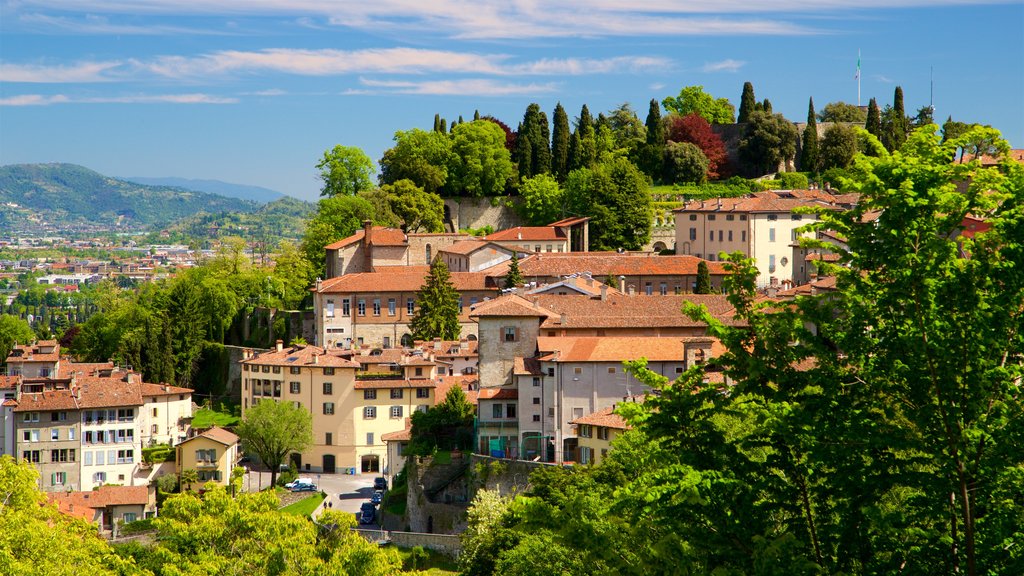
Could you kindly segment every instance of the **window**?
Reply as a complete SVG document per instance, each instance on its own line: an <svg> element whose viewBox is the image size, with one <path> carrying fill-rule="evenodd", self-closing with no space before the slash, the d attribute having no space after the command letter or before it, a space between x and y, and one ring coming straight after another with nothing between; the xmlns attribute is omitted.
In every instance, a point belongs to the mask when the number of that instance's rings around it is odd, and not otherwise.
<svg viewBox="0 0 1024 576"><path fill-rule="evenodd" d="M333 445L333 435L330 431L325 434L325 445Z"/></svg>
<svg viewBox="0 0 1024 576"><path fill-rule="evenodd" d="M374 443L374 433L367 433L366 436L366 444L369 445L373 445Z"/></svg>
<svg viewBox="0 0 1024 576"><path fill-rule="evenodd" d="M541 416L538 414L534 414L532 418L532 421L535 422L540 422L541 420Z"/></svg>
<svg viewBox="0 0 1024 576"><path fill-rule="evenodd" d="M534 252L541 252L541 246L539 245L535 245L534 248Z"/></svg>
<svg viewBox="0 0 1024 576"><path fill-rule="evenodd" d="M134 409L117 409L117 415L118 421L123 422L130 421L134 419L135 414Z"/></svg>
<svg viewBox="0 0 1024 576"><path fill-rule="evenodd" d="M23 441L28 442L39 442L39 430L24 430L23 433Z"/></svg>
<svg viewBox="0 0 1024 576"><path fill-rule="evenodd" d="M730 230L728 232L728 241L732 242L733 240L733 232L734 231Z"/></svg>
<svg viewBox="0 0 1024 576"><path fill-rule="evenodd" d="M217 460L216 453L216 449L201 449L196 451L196 460L199 462L214 462Z"/></svg>
<svg viewBox="0 0 1024 576"><path fill-rule="evenodd" d="M539 377L533 377L532 382L533 386L537 387L541 386L541 378Z"/></svg>
<svg viewBox="0 0 1024 576"><path fill-rule="evenodd" d="M723 230L719 230L718 233L718 241L721 242L723 241Z"/></svg>
<svg viewBox="0 0 1024 576"><path fill-rule="evenodd" d="M735 218L736 217L732 214L728 214L727 216L726 214L726 220L729 221L733 221Z"/></svg>
<svg viewBox="0 0 1024 576"><path fill-rule="evenodd" d="M744 229L742 232L741 230L741 242L746 242L747 238L747 233Z"/></svg>
<svg viewBox="0 0 1024 576"><path fill-rule="evenodd" d="M464 307L464 303L463 298L461 295L458 298L458 308L460 312L462 312Z"/></svg>
<svg viewBox="0 0 1024 576"><path fill-rule="evenodd" d="M583 418L583 409L584 408L581 407L577 408L573 408L573 419Z"/></svg>
<svg viewBox="0 0 1024 576"><path fill-rule="evenodd" d="M294 375L299 373L300 375L301 371L300 367L296 366L293 366L289 367L289 373Z"/></svg>
<svg viewBox="0 0 1024 576"><path fill-rule="evenodd" d="M391 389L390 392L390 398L393 399L402 399L404 396L403 391L404 393L403 389Z"/></svg>
<svg viewBox="0 0 1024 576"><path fill-rule="evenodd" d="M51 441L54 441L59 440L59 429L57 428L53 428L55 429L51 429L51 433L50 437Z"/></svg>
<svg viewBox="0 0 1024 576"><path fill-rule="evenodd" d="M364 400L373 400L377 398L377 390L373 389L365 389L364 392Z"/></svg>
<svg viewBox="0 0 1024 576"><path fill-rule="evenodd" d="M506 418L516 418L516 404L506 404Z"/></svg>
<svg viewBox="0 0 1024 576"><path fill-rule="evenodd" d="M776 240L776 232L775 228L769 228L769 241L771 242L775 242Z"/></svg>
<svg viewBox="0 0 1024 576"><path fill-rule="evenodd" d="M262 366L262 372L267 373L271 372L270 371L270 367L266 365L264 366Z"/></svg>
<svg viewBox="0 0 1024 576"><path fill-rule="evenodd" d="M373 300L373 316L381 316L381 301L378 297Z"/></svg>
<svg viewBox="0 0 1024 576"><path fill-rule="evenodd" d="M555 371L554 367L549 367L547 370L547 374L549 377L553 377L555 375Z"/></svg>
<svg viewBox="0 0 1024 576"><path fill-rule="evenodd" d="M364 413L363 415L364 419L376 419L376 407L369 406L371 407L364 407Z"/></svg>
<svg viewBox="0 0 1024 576"><path fill-rule="evenodd" d="M334 415L334 402L324 402L323 405L323 415Z"/></svg>
<svg viewBox="0 0 1024 576"><path fill-rule="evenodd" d="M333 318L335 314L335 305L333 300L326 300L326 317Z"/></svg>
<svg viewBox="0 0 1024 576"><path fill-rule="evenodd" d="M471 308L478 302L478 298L476 297L471 297L469 303Z"/></svg>
<svg viewBox="0 0 1024 576"><path fill-rule="evenodd" d="M93 454L90 450L89 452L84 452L84 465L91 466L93 463Z"/></svg>
<svg viewBox="0 0 1024 576"><path fill-rule="evenodd" d="M645 294L649 296L650 295L652 295L653 291L653 287L651 282L646 282L645 285Z"/></svg>
<svg viewBox="0 0 1024 576"><path fill-rule="evenodd" d="M153 424L151 427L151 434L157 434L159 430L159 426L157 424Z"/></svg>
<svg viewBox="0 0 1024 576"><path fill-rule="evenodd" d="M423 368L421 367L415 367L414 371L414 375L417 376L422 376L423 374Z"/></svg>
<svg viewBox="0 0 1024 576"><path fill-rule="evenodd" d="M597 434L597 438L601 440L608 440L609 436L608 428L604 427L596 427Z"/></svg>
<svg viewBox="0 0 1024 576"><path fill-rule="evenodd" d="M274 374L278 374L281 373L281 367L279 366L274 366L272 369L272 370Z"/></svg>
<svg viewBox="0 0 1024 576"><path fill-rule="evenodd" d="M769 272L774 272L776 268L775 257L775 255L770 255L769 258Z"/></svg>
<svg viewBox="0 0 1024 576"><path fill-rule="evenodd" d="M390 409L390 417L393 419L402 418L403 414L403 406L392 406Z"/></svg>
<svg viewBox="0 0 1024 576"><path fill-rule="evenodd" d="M75 440L75 429L73 428L69 428L68 431L68 440Z"/></svg>
<svg viewBox="0 0 1024 576"><path fill-rule="evenodd" d="M301 391L301 383L296 381L292 381L291 383L290 381L290 393L293 394L299 394Z"/></svg>
<svg viewBox="0 0 1024 576"><path fill-rule="evenodd" d="M134 450L120 450L116 452L117 464L128 464L134 462Z"/></svg>
<svg viewBox="0 0 1024 576"><path fill-rule="evenodd" d="M503 328L503 338L504 342L515 342L517 339L517 329L511 326L507 326Z"/></svg>
<svg viewBox="0 0 1024 576"><path fill-rule="evenodd" d="M802 215L801 214L797 214L793 213L795 214L791 214L791 220L794 221L799 221L802 219Z"/></svg>
<svg viewBox="0 0 1024 576"><path fill-rule="evenodd" d="M416 388L416 398L429 398L430 394L430 388Z"/></svg>
<svg viewBox="0 0 1024 576"><path fill-rule="evenodd" d="M67 412L51 412L51 421L67 421Z"/></svg>
<svg viewBox="0 0 1024 576"><path fill-rule="evenodd" d="M690 214L689 216L689 220L692 221L696 221L697 219L697 215L695 214Z"/></svg>
<svg viewBox="0 0 1024 576"><path fill-rule="evenodd" d="M67 472L56 472L51 474L51 485L57 486L65 484L67 479Z"/></svg>
<svg viewBox="0 0 1024 576"><path fill-rule="evenodd" d="M105 465L105 458L106 452L102 450L95 452L95 461L96 465ZM105 481L105 475L104 478Z"/></svg>
<svg viewBox="0 0 1024 576"><path fill-rule="evenodd" d="M667 283L663 282L660 285L659 290L661 295L667 295L668 291L668 287Z"/></svg>
<svg viewBox="0 0 1024 576"><path fill-rule="evenodd" d="M740 221L746 221L747 219L747 215L745 214L741 214L740 217Z"/></svg>
<svg viewBox="0 0 1024 576"><path fill-rule="evenodd" d="M675 373L678 374L682 374L683 372L683 367L681 366L677 366L675 369Z"/></svg>
<svg viewBox="0 0 1024 576"><path fill-rule="evenodd" d="M364 299L357 299L357 314L360 316L365 316L366 312L366 304Z"/></svg>
<svg viewBox="0 0 1024 576"><path fill-rule="evenodd" d="M539 397L533 397L532 402L535 405L540 405L541 401L541 398Z"/></svg>
<svg viewBox="0 0 1024 576"><path fill-rule="evenodd" d="M133 522L137 519L137 515L135 513L125 512L123 515L123 522L127 524L128 523Z"/></svg>
<svg viewBox="0 0 1024 576"><path fill-rule="evenodd" d="M591 425L579 425L578 432L579 436L584 438L588 438L592 437Z"/></svg>
<svg viewBox="0 0 1024 576"><path fill-rule="evenodd" d="M573 372L574 374L578 375L582 373L582 367L574 367Z"/></svg>
<svg viewBox="0 0 1024 576"><path fill-rule="evenodd" d="M767 216L767 220L770 221L777 221L778 217L778 215L776 214L768 214Z"/></svg>
<svg viewBox="0 0 1024 576"><path fill-rule="evenodd" d="M714 214L710 214L706 217L708 221L712 221L716 220L716 215Z"/></svg>
<svg viewBox="0 0 1024 576"><path fill-rule="evenodd" d="M40 422L40 412L28 412L23 415L23 422Z"/></svg>
<svg viewBox="0 0 1024 576"><path fill-rule="evenodd" d="M608 367L607 372L610 374L615 374L616 372L616 367L612 366L610 367Z"/></svg>
<svg viewBox="0 0 1024 576"><path fill-rule="evenodd" d="M34 463L40 463L40 450L33 450L31 451L23 451L22 457L24 461Z"/></svg>
<svg viewBox="0 0 1024 576"><path fill-rule="evenodd" d="M415 301L412 297L406 300L406 310L408 315L413 315L415 310Z"/></svg>
<svg viewBox="0 0 1024 576"><path fill-rule="evenodd" d="M93 482L99 484L106 482L107 476L107 472L97 472L93 474Z"/></svg>
<svg viewBox="0 0 1024 576"><path fill-rule="evenodd" d="M689 238L691 241L697 239L697 230L694 226L689 229Z"/></svg>
<svg viewBox="0 0 1024 576"><path fill-rule="evenodd" d="M501 403L497 403L492 406L492 414L493 418L497 419L501 419L503 416L503 407Z"/></svg>
<svg viewBox="0 0 1024 576"><path fill-rule="evenodd" d="M709 241L714 241L714 230L709 230Z"/></svg>
<svg viewBox="0 0 1024 576"><path fill-rule="evenodd" d="M333 394L333 386L331 382L324 382L323 385L323 394L325 395L329 395Z"/></svg>
<svg viewBox="0 0 1024 576"><path fill-rule="evenodd" d="M51 463L60 463L75 462L75 449L55 449L51 451Z"/></svg>
<svg viewBox="0 0 1024 576"><path fill-rule="evenodd" d="M388 300L388 316L396 316L397 301L393 297Z"/></svg>
<svg viewBox="0 0 1024 576"><path fill-rule="evenodd" d="M351 306L349 297L342 299L342 317L349 317L351 313Z"/></svg>
<svg viewBox="0 0 1024 576"><path fill-rule="evenodd" d="M326 367L322 370L325 376L330 376L335 374L335 368L331 367Z"/></svg>

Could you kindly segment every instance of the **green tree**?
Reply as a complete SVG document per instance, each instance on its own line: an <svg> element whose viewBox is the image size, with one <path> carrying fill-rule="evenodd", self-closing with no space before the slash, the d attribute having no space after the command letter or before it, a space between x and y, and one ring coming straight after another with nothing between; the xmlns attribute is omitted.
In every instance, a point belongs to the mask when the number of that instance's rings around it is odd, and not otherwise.
<svg viewBox="0 0 1024 576"><path fill-rule="evenodd" d="M680 116L685 116L691 113L697 113L711 124L728 124L734 122L735 108L726 98L715 98L704 91L703 86L698 85L684 87L677 97L667 97L661 101L666 111L674 112Z"/></svg>
<svg viewBox="0 0 1024 576"><path fill-rule="evenodd" d="M472 449L473 438L474 408L459 385L450 387L443 401L424 412L414 412L411 419L409 454L426 455L436 450Z"/></svg>
<svg viewBox="0 0 1024 576"><path fill-rule="evenodd" d="M820 153L820 164L823 171L832 168L846 169L851 165L858 150L857 134L854 128L840 124L834 124L826 129L821 142Z"/></svg>
<svg viewBox="0 0 1024 576"><path fill-rule="evenodd" d="M536 226L543 226L563 218L564 202L564 194L556 179L548 174L541 174L521 181L519 192L522 200L517 209L529 225Z"/></svg>
<svg viewBox="0 0 1024 576"><path fill-rule="evenodd" d="M276 485L277 474L280 466L291 452L302 452L312 444L312 417L307 409L295 407L291 402L263 401L253 406L246 411L236 430L245 451L256 455L271 471L271 485Z"/></svg>
<svg viewBox="0 0 1024 576"><path fill-rule="evenodd" d="M489 576L495 573L495 564L502 549L511 548L518 539L503 525L509 515L508 509L509 501L497 491L487 490L478 490L467 512L467 527L460 537L462 549L458 558L460 573L467 576Z"/></svg>
<svg viewBox="0 0 1024 576"><path fill-rule="evenodd" d="M756 100L752 83L748 81L744 83L741 96L741 101L738 113L737 123L745 123L749 121L750 114L757 109L758 104Z"/></svg>
<svg viewBox="0 0 1024 576"><path fill-rule="evenodd" d="M794 157L797 132L795 126L780 114L773 115L763 112L753 112L751 116L739 145L740 158L746 162L751 170L758 174L765 174L776 171L781 163Z"/></svg>
<svg viewBox="0 0 1024 576"><path fill-rule="evenodd" d="M668 142L665 148L664 173L664 181L668 183L680 184L685 183L701 184L705 182L709 164L708 159L699 147L688 142Z"/></svg>
<svg viewBox="0 0 1024 576"><path fill-rule="evenodd" d="M841 123L864 123L866 119L866 113L859 106L839 101L828 103L818 115L818 120L822 122Z"/></svg>
<svg viewBox="0 0 1024 576"><path fill-rule="evenodd" d="M905 115L903 92L901 87L897 86L894 92L894 101L893 106L887 106L882 114L882 136L881 140L886 149L892 152L900 149L905 141L910 130L910 121Z"/></svg>
<svg viewBox="0 0 1024 576"><path fill-rule="evenodd" d="M452 282L448 268L442 259L438 258L430 265L430 270L416 298L416 311L410 323L413 338L417 340L432 340L437 337L446 340L458 340L461 330L459 319L459 295Z"/></svg>
<svg viewBox="0 0 1024 576"><path fill-rule="evenodd" d="M179 475L178 484L179 492L185 492L186 490L192 490L194 484L198 483L199 478L197 469L183 469Z"/></svg>
<svg viewBox="0 0 1024 576"><path fill-rule="evenodd" d="M712 289L709 269L706 261L702 260L698 263L695 293L698 294L712 294Z"/></svg>
<svg viewBox="0 0 1024 576"><path fill-rule="evenodd" d="M612 134L615 149L630 151L646 142L646 128L628 102L609 112L608 124Z"/></svg>
<svg viewBox="0 0 1024 576"><path fill-rule="evenodd" d="M813 99L811 97L809 101L808 118L802 137L801 156L801 169L806 172L816 173L819 169L819 141Z"/></svg>
<svg viewBox="0 0 1024 576"><path fill-rule="evenodd" d="M934 123L934 109L930 106L921 106L918 110L911 123L911 128L915 129L923 127Z"/></svg>
<svg viewBox="0 0 1024 576"><path fill-rule="evenodd" d="M519 168L520 177L525 178L551 171L552 161L552 155L548 138L549 132L547 117L541 110L539 104L531 103L527 108L516 139L517 145L516 158Z"/></svg>
<svg viewBox="0 0 1024 576"><path fill-rule="evenodd" d="M287 309L298 309L309 294L308 290L314 278L314 269L296 244L288 241L282 241L275 256L272 274L281 287L279 307Z"/></svg>
<svg viewBox="0 0 1024 576"><path fill-rule="evenodd" d="M371 159L359 148L337 145L332 149L324 152L323 157L316 167L319 171L319 176L323 183L320 196L353 195L373 186L371 179L375 172L374 165Z"/></svg>
<svg viewBox="0 0 1024 576"><path fill-rule="evenodd" d="M963 122L954 121L950 115L942 126L942 130L943 142L957 139L970 130L971 126Z"/></svg>
<svg viewBox="0 0 1024 576"><path fill-rule="evenodd" d="M597 161L597 155L596 130L592 116L586 104L581 107L580 115L576 122L576 127L570 140L570 158L569 167L570 171L591 166Z"/></svg>
<svg viewBox="0 0 1024 576"><path fill-rule="evenodd" d="M362 221L375 219L375 213L372 205L362 197L336 196L323 199L319 202L317 212L307 225L305 234L300 248L318 277L325 275L325 246L353 234L362 227Z"/></svg>
<svg viewBox="0 0 1024 576"><path fill-rule="evenodd" d="M449 171L450 178L446 188L452 195L491 196L502 193L515 173L515 168L505 144L505 135L503 130L493 122L482 120L457 125L452 134L452 152Z"/></svg>
<svg viewBox="0 0 1024 576"><path fill-rule="evenodd" d="M406 232L417 232L438 233L444 231L444 201L436 194L430 193L417 186L410 180L404 179L391 184L382 185L381 189L387 196L391 211L399 218Z"/></svg>
<svg viewBox="0 0 1024 576"><path fill-rule="evenodd" d="M175 282L168 294L167 315L174 320L171 326L171 339L173 352L175 381L179 386L190 387L198 367L203 342L206 336L203 293L197 285L186 278L182 278Z"/></svg>
<svg viewBox="0 0 1024 576"><path fill-rule="evenodd" d="M9 355L15 344L29 344L35 340L35 335L29 323L17 316L6 314L0 315L0 357L6 359Z"/></svg>
<svg viewBox="0 0 1024 576"><path fill-rule="evenodd" d="M417 129L396 132L394 137L395 145L386 151L379 163L381 167L380 184L391 184L403 179L409 179L426 191L437 193L444 187L448 179L448 168L451 162L452 142L444 130L429 132Z"/></svg>
<svg viewBox="0 0 1024 576"><path fill-rule="evenodd" d="M581 169L570 173L565 185L566 202L568 213L591 216L590 250L614 250L620 248L628 250L638 250L646 244L650 236L652 210L647 178L626 158L617 158L597 165L592 169Z"/></svg>
<svg viewBox="0 0 1024 576"><path fill-rule="evenodd" d="M865 129L871 134L877 138L881 138L882 134L882 127L881 114L877 102L875 98L870 98L865 125Z"/></svg>
<svg viewBox="0 0 1024 576"><path fill-rule="evenodd" d="M373 208L373 220L376 225L392 228L399 228L402 224L402 219L392 210L391 195L379 187L374 187L359 193L358 197L363 199L370 203Z"/></svg>
<svg viewBox="0 0 1024 576"><path fill-rule="evenodd" d="M773 113L772 109L772 105L769 99L765 98L762 103L759 104L758 110L762 111L768 114L772 114Z"/></svg>
<svg viewBox="0 0 1024 576"><path fill-rule="evenodd" d="M559 101L555 108L553 118L553 127L551 153L551 171L559 182L564 182L569 170L569 150L571 135L567 113Z"/></svg>
<svg viewBox="0 0 1024 576"><path fill-rule="evenodd" d="M666 131L662 118L659 104L656 99L651 99L645 124L646 134L645 144L636 148L632 157L635 163L642 172L652 179L657 179L661 177L664 157L664 148L666 140Z"/></svg>
<svg viewBox="0 0 1024 576"><path fill-rule="evenodd" d="M509 289L523 285L525 282L520 270L518 262L518 252L514 249L513 251L504 283L504 288Z"/></svg>

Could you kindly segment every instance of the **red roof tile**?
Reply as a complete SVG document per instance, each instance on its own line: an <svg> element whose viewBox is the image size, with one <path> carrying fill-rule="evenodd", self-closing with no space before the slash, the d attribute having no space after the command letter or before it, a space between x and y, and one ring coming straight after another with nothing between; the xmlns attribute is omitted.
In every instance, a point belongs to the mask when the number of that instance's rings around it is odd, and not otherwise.
<svg viewBox="0 0 1024 576"><path fill-rule="evenodd" d="M584 416L571 421L570 424L581 425L590 425L622 430L627 430L632 428L627 424L623 418L614 412L615 407L612 406Z"/></svg>
<svg viewBox="0 0 1024 576"><path fill-rule="evenodd" d="M426 275L426 267L423 267L423 272L416 270L410 270L406 267L391 267L395 269L384 272L371 272L348 274L322 282L318 291L322 294L355 293L418 292L424 284ZM455 289L461 291L498 291L496 285L489 280L490 274L479 272L451 272L450 276Z"/></svg>
<svg viewBox="0 0 1024 576"><path fill-rule="evenodd" d="M243 364L312 367L323 367L360 368L359 364L332 353L328 353L322 348L310 345L299 345L295 346L285 347L280 351L274 350L258 354L249 359L240 361Z"/></svg>
<svg viewBox="0 0 1024 576"><path fill-rule="evenodd" d="M714 349L715 338L707 337L684 338L680 337L538 337L538 353L543 354L550 354L553 359L562 362L616 362L645 358L649 361L684 361L684 342L705 342Z"/></svg>
<svg viewBox="0 0 1024 576"><path fill-rule="evenodd" d="M365 380L355 380L354 389L386 389L409 388L435 388L436 384L434 380L428 379L369 379Z"/></svg>
<svg viewBox="0 0 1024 576"><path fill-rule="evenodd" d="M569 253L538 253L523 258L519 264L522 275L527 278L536 277L561 277L588 272L595 278L602 279L608 276L670 276L675 275L696 276L698 266L702 259L687 255L677 255L659 256L645 253L585 252L573 252ZM723 275L727 274L722 263L706 261L711 275Z"/></svg>
<svg viewBox="0 0 1024 576"><path fill-rule="evenodd" d="M489 241L501 241L505 242L522 240L523 241L565 241L566 237L563 230L551 226L529 227L519 226L493 233L484 238Z"/></svg>

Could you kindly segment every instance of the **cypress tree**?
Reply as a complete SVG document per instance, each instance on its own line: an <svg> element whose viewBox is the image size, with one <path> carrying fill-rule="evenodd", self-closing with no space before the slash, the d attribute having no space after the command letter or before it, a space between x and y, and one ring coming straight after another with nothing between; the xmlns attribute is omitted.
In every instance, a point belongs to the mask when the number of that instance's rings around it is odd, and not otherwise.
<svg viewBox="0 0 1024 576"><path fill-rule="evenodd" d="M579 144L574 154L574 161L578 161L579 165L573 165L572 169L591 166L596 160L596 124L586 104L584 104L581 109L579 120L574 135L578 135Z"/></svg>
<svg viewBox="0 0 1024 576"><path fill-rule="evenodd" d="M516 139L516 148L515 159L518 165L518 171L521 179L530 178L533 174L532 165L533 157L531 140L525 132L522 123L519 128L518 135Z"/></svg>
<svg viewBox="0 0 1024 576"><path fill-rule="evenodd" d="M763 102L762 105L762 110L769 115L773 113L772 110L772 106L770 100L766 98Z"/></svg>
<svg viewBox="0 0 1024 576"><path fill-rule="evenodd" d="M544 173L551 173L552 157L550 140L551 136L549 122L546 113L540 110L538 105L538 130L531 145L534 156L533 165L534 175Z"/></svg>
<svg viewBox="0 0 1024 576"><path fill-rule="evenodd" d="M570 138L568 165L568 172L572 172L572 171L586 166L583 156L583 146L580 139L579 129L573 132Z"/></svg>
<svg viewBox="0 0 1024 576"><path fill-rule="evenodd" d="M560 183L564 181L569 169L569 161L570 131L568 117L562 105L558 103L554 111L551 157L551 164L552 172Z"/></svg>
<svg viewBox="0 0 1024 576"><path fill-rule="evenodd" d="M659 146L663 146L665 141L665 132L661 117L659 101L652 98L649 107L649 112L646 119L646 143Z"/></svg>
<svg viewBox="0 0 1024 576"><path fill-rule="evenodd" d="M757 101L756 101L753 87L751 82L745 82L743 86L740 105L738 114L737 123L744 123L748 122L750 113L756 110Z"/></svg>
<svg viewBox="0 0 1024 576"><path fill-rule="evenodd" d="M577 131L584 127L594 128L595 126L594 120L586 104L584 104L581 109Z"/></svg>
<svg viewBox="0 0 1024 576"><path fill-rule="evenodd" d="M508 271L505 280L505 288L508 289L523 285L525 282L519 269L517 251L513 250L513 253L509 265Z"/></svg>
<svg viewBox="0 0 1024 576"><path fill-rule="evenodd" d="M662 168L666 138L665 127L662 121L659 102L653 98L650 102L649 111L646 121L646 142L641 148L637 162L638 167L653 180L658 180L662 172Z"/></svg>
<svg viewBox="0 0 1024 576"><path fill-rule="evenodd" d="M877 138L881 138L882 132L881 114L876 99L872 97L869 102L865 128L868 132Z"/></svg>
<svg viewBox="0 0 1024 576"><path fill-rule="evenodd" d="M883 115L883 130L884 134L883 143L890 152L901 148L907 137L907 122L905 114L903 92L901 86L895 87L893 106L887 109Z"/></svg>
<svg viewBox="0 0 1024 576"><path fill-rule="evenodd" d="M434 132L440 132L441 130L441 126L440 122L441 122L440 116L439 114L435 114L434 118L433 129Z"/></svg>
<svg viewBox="0 0 1024 576"><path fill-rule="evenodd" d="M430 270L416 298L417 307L414 316L409 323L413 338L417 340L431 340L438 337L444 340L454 340L459 338L460 332L458 299L459 295L452 283L448 267L440 257L431 264Z"/></svg>
<svg viewBox="0 0 1024 576"><path fill-rule="evenodd" d="M893 107L898 116L905 119L904 98L903 92L901 86L896 86L894 93L894 102Z"/></svg>
<svg viewBox="0 0 1024 576"><path fill-rule="evenodd" d="M478 110L475 110L473 120L475 121L480 120L480 115Z"/></svg>
<svg viewBox="0 0 1024 576"><path fill-rule="evenodd" d="M443 134L447 134L448 130L447 129L447 120L442 118L440 121L440 132Z"/></svg>
<svg viewBox="0 0 1024 576"><path fill-rule="evenodd" d="M706 261L702 260L698 263L695 293L698 294L711 294L711 285L709 269Z"/></svg>
<svg viewBox="0 0 1024 576"><path fill-rule="evenodd" d="M819 157L819 142L816 123L816 116L812 97L809 101L808 120L802 138L801 169L806 172L816 173L818 169Z"/></svg>
<svg viewBox="0 0 1024 576"><path fill-rule="evenodd" d="M460 124L464 123L463 117L460 113L458 120L459 125Z"/></svg>

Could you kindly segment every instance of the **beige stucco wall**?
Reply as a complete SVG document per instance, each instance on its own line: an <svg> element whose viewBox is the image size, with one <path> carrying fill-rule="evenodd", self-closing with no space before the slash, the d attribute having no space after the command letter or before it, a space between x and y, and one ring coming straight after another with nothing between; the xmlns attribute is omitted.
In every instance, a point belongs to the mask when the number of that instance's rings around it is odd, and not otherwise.
<svg viewBox="0 0 1024 576"><path fill-rule="evenodd" d="M208 438L198 436L176 447L176 467L179 474L184 470L194 469L198 472L209 472L220 471L221 479L216 483L227 486L230 482L230 475L235 462L237 461L238 451L237 445L228 447L221 443ZM204 461L200 462L196 458L196 451L201 450L212 450L216 451L216 460L211 462ZM196 490L206 483L213 480L201 480L197 483L186 485L184 489Z"/></svg>
<svg viewBox="0 0 1024 576"><path fill-rule="evenodd" d="M532 357L536 351L536 343L539 327L539 317L485 317L479 319L478 326L479 337L478 360L481 387L501 386L511 382L514 359L518 357ZM504 327L515 327L518 332L518 339L514 342L504 342Z"/></svg>

